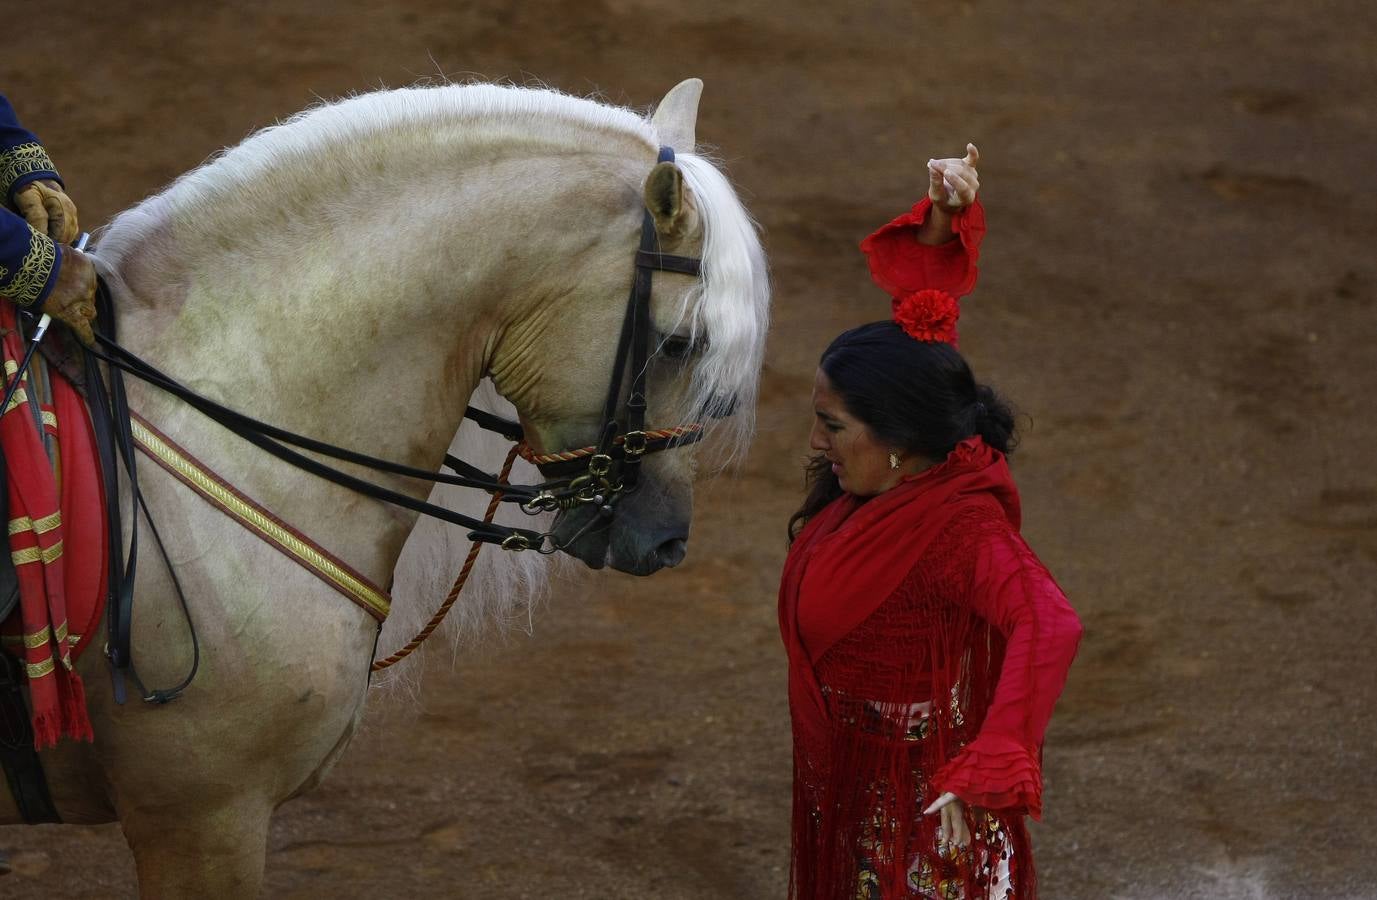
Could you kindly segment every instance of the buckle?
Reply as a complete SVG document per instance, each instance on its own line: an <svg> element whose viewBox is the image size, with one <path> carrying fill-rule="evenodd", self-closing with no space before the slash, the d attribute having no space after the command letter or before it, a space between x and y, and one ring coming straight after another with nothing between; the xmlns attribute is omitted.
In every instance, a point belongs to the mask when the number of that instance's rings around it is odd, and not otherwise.
<svg viewBox="0 0 1377 900"><path fill-rule="evenodd" d="M606 476L610 471L612 463L612 459L609 455L600 453L592 456L589 461L588 468L589 474L593 476Z"/></svg>
<svg viewBox="0 0 1377 900"><path fill-rule="evenodd" d="M549 491L541 491L533 498L520 504L522 511L529 515L535 515L556 510L560 507L559 500Z"/></svg>
<svg viewBox="0 0 1377 900"><path fill-rule="evenodd" d="M500 545L503 549L518 552L524 551L530 549L530 541L523 534L512 534L503 540Z"/></svg>

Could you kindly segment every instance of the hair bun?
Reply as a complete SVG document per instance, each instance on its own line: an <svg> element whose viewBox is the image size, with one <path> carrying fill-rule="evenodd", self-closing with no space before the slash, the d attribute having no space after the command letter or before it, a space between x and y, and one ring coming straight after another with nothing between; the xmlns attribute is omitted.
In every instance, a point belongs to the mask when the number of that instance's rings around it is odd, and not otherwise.
<svg viewBox="0 0 1377 900"><path fill-rule="evenodd" d="M977 384L974 407L974 430L979 433L986 444L1007 454L1018 444L1015 432L1015 418L1013 408L989 386L984 384Z"/></svg>

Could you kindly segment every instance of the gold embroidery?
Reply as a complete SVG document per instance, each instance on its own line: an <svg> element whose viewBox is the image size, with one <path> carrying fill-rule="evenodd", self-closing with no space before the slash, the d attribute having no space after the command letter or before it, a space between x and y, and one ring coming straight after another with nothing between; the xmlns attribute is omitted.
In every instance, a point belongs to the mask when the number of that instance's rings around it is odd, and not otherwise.
<svg viewBox="0 0 1377 900"><path fill-rule="evenodd" d="M292 556L305 562L312 570L342 589L367 609L376 611L380 618L385 618L391 609L388 597L359 580L282 526L268 518L209 476L192 461L184 457L137 421L133 419L131 426L134 438L144 449L191 482L194 489L247 527L287 550Z"/></svg>
<svg viewBox="0 0 1377 900"><path fill-rule="evenodd" d="M0 294L8 298L18 306L27 307L35 302L46 286L57 259L54 242L48 237L30 228L30 247L18 271L5 284L0 284Z"/></svg>
<svg viewBox="0 0 1377 900"><path fill-rule="evenodd" d="M41 413L41 417L42 423L46 426L56 430L58 424L55 412L44 410Z"/></svg>
<svg viewBox="0 0 1377 900"><path fill-rule="evenodd" d="M40 549L36 547L33 547L11 552L12 561L17 566L39 561L42 557Z"/></svg>
<svg viewBox="0 0 1377 900"><path fill-rule="evenodd" d="M53 658L50 656L38 663L26 663L25 665L27 676L31 679L40 678L52 673L54 671L55 665Z"/></svg>
<svg viewBox="0 0 1377 900"><path fill-rule="evenodd" d="M55 637L56 641L60 642L68 637L67 632L67 624L65 621L58 625L55 631Z"/></svg>
<svg viewBox="0 0 1377 900"><path fill-rule="evenodd" d="M9 405L5 408L4 413L7 413L21 405L28 402L27 394L25 388L20 388L15 391Z"/></svg>
<svg viewBox="0 0 1377 900"><path fill-rule="evenodd" d="M34 142L17 146L0 154L0 193L5 201L8 201L12 186L21 178L38 172L55 174L55 167L42 145Z"/></svg>
<svg viewBox="0 0 1377 900"><path fill-rule="evenodd" d="M30 649L36 649L47 643L48 637L46 631L25 636L15 635L6 635L0 636L0 645L17 647L22 645ZM74 647L80 643L83 635L75 633L69 633L66 638L69 646Z"/></svg>
<svg viewBox="0 0 1377 900"><path fill-rule="evenodd" d="M22 641L25 648L30 649L36 649L44 646L51 640L51 631L49 627L45 626L40 631L23 635L22 638L18 636L10 637L6 638L7 642L11 642L18 643Z"/></svg>
<svg viewBox="0 0 1377 900"><path fill-rule="evenodd" d="M60 557L63 551L63 541L59 541L52 546L41 551L41 556L42 560L45 565L50 564Z"/></svg>
<svg viewBox="0 0 1377 900"><path fill-rule="evenodd" d="M25 515L8 521L8 535L12 536L29 531L33 531L40 535L53 530L61 525L61 516L59 511L34 521Z"/></svg>
<svg viewBox="0 0 1377 900"><path fill-rule="evenodd" d="M4 281L8 273L8 269L4 266L0 264L0 281Z"/></svg>
<svg viewBox="0 0 1377 900"><path fill-rule="evenodd" d="M27 400L26 390L21 387L15 393L11 400L10 404L5 408L4 413L7 413ZM18 363L14 360L6 359L4 363L5 379L6 386L8 386L9 380L15 376L18 372ZM13 529L9 534L14 534Z"/></svg>

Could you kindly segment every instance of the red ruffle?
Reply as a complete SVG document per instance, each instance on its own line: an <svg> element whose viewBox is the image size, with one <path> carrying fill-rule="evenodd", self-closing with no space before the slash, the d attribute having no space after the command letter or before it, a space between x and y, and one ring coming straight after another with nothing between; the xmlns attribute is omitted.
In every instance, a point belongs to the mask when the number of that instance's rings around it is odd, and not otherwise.
<svg viewBox="0 0 1377 900"><path fill-rule="evenodd" d="M926 219L933 203L926 197L913 206L911 211L899 216L866 238L859 246L867 258L872 278L879 287L893 297L925 289L941 289L958 298L970 293L976 284L979 248L986 231L985 215L979 200L953 215L952 229L958 240L935 246L920 244L916 239L916 232Z"/></svg>
<svg viewBox="0 0 1377 900"><path fill-rule="evenodd" d="M1020 812L1040 821L1042 808L1042 780L1040 764L1031 750L1011 736L981 734L939 770L932 782L937 793L953 792L967 804L994 810Z"/></svg>

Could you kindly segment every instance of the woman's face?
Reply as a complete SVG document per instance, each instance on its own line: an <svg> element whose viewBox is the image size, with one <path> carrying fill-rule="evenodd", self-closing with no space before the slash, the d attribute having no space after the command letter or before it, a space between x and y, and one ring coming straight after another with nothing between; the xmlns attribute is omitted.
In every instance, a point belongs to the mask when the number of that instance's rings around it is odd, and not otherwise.
<svg viewBox="0 0 1377 900"><path fill-rule="evenodd" d="M813 396L815 417L810 439L810 447L826 456L844 491L861 496L871 496L892 488L913 469L915 460L911 458L902 461L899 469L890 468L889 453L895 449L879 442L868 427L849 413L824 372L820 367L816 374Z"/></svg>

